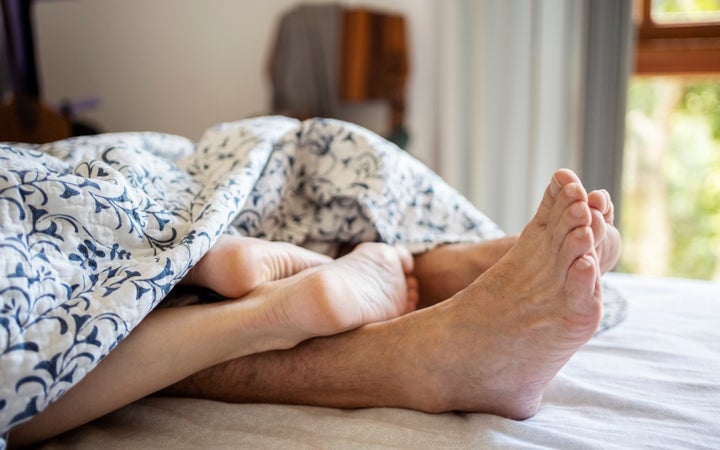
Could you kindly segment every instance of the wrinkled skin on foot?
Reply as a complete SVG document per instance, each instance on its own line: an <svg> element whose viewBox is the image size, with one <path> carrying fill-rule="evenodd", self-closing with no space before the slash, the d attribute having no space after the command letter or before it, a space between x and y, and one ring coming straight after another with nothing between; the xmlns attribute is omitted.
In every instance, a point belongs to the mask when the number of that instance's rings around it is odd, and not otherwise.
<svg viewBox="0 0 720 450"><path fill-rule="evenodd" d="M555 174L534 217L522 232L516 243L501 259L474 282L449 300L413 314L411 327L430 331L419 336L408 357L417 359L411 365L421 372L415 379L427 381L408 385L408 398L417 398L414 408L433 412L455 410L488 412L519 419L530 417L536 412L547 384L574 353L589 340L598 326L602 309L599 264L591 227L593 218L587 194L573 172L562 170Z"/></svg>

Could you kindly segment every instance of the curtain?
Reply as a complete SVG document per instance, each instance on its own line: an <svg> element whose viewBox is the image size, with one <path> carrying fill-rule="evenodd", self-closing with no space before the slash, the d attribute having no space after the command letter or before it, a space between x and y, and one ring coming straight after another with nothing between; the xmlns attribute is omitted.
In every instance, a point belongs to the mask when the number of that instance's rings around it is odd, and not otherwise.
<svg viewBox="0 0 720 450"><path fill-rule="evenodd" d="M607 17L594 11L603 7L604 0L450 0L437 3L438 57L437 145L433 163L439 173L509 233L518 232L531 217L554 170L559 167L568 167L601 183L604 172L594 173L595 165L589 163L585 150L589 136L599 136L608 123L623 117L625 89L620 74L628 67L612 63L617 51L626 54L629 44L625 36L617 38L614 46L588 45L600 38L601 33L589 34L589 30L605 30ZM592 81L604 79L605 73L615 73L612 90L591 98L594 103L601 103L615 116L591 114L587 112L588 88L598 95L598 86ZM615 132L615 140L605 141L604 152L622 152ZM596 71L588 84L589 69ZM590 121L605 120L602 125ZM594 64L601 60L607 65Z"/></svg>
<svg viewBox="0 0 720 450"><path fill-rule="evenodd" d="M591 0L588 6L588 14L584 99L584 131L582 143L582 165L580 169L587 189L606 188L612 195L616 209L616 223L618 223L621 210L621 181L625 126L626 97L628 80L632 72L631 64L634 46L634 36L632 24L632 2L625 0Z"/></svg>

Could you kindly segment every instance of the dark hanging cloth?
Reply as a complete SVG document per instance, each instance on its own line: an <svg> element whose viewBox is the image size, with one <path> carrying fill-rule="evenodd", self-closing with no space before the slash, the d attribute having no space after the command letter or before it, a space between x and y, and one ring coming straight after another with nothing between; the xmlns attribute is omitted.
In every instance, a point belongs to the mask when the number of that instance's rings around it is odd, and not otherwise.
<svg viewBox="0 0 720 450"><path fill-rule="evenodd" d="M279 27L270 69L273 88L273 112L302 119L312 117L336 117L338 100L338 73L340 49L340 27L341 9L337 4L299 5L283 15Z"/></svg>

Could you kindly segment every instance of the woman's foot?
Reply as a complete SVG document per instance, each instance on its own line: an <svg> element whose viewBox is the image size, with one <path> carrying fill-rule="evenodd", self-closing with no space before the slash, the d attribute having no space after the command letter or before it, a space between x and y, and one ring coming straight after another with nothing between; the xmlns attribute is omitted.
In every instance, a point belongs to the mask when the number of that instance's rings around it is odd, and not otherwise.
<svg viewBox="0 0 720 450"><path fill-rule="evenodd" d="M190 271L183 280L182 284L206 287L228 298L238 298L245 295L263 283L286 278L306 269L331 262L331 258L288 243L267 241L255 238L223 235L207 253Z"/></svg>
<svg viewBox="0 0 720 450"><path fill-rule="evenodd" d="M262 284L246 296L237 300L243 302L257 302L260 306L258 310L263 319L259 323L280 333L278 348L289 348L304 340L312 337L332 335L353 329L369 323L392 319L415 309L419 298L416 278L412 276L413 258L407 249L380 243L362 243L350 253L330 263L310 268L290 277Z"/></svg>

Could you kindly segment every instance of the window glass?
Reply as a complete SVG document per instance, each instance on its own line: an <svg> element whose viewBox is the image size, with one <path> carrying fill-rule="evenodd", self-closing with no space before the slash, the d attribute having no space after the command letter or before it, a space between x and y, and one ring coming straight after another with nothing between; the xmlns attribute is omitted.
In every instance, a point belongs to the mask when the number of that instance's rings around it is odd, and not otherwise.
<svg viewBox="0 0 720 450"><path fill-rule="evenodd" d="M720 0L652 0L651 15L653 22L660 24L677 24L700 23L720 23Z"/></svg>
<svg viewBox="0 0 720 450"><path fill-rule="evenodd" d="M640 274L720 280L720 77L700 79L696 77L667 76L663 77L636 77L631 81L628 97L627 127L624 159L621 225L624 246L621 270Z"/></svg>

